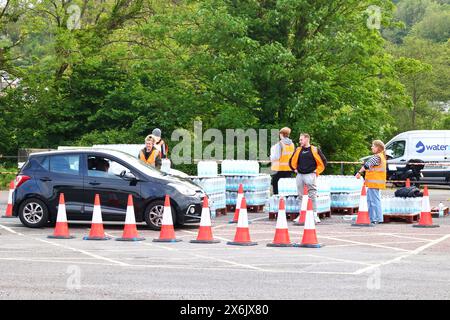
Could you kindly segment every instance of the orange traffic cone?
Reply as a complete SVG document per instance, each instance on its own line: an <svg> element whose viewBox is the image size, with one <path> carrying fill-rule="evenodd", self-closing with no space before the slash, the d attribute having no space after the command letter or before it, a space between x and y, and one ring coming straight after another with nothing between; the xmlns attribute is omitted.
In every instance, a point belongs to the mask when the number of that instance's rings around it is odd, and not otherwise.
<svg viewBox="0 0 450 320"><path fill-rule="evenodd" d="M218 243L221 241L213 239L211 224L211 218L208 201L208 199L205 195L203 202L203 205L200 224L198 235L196 240L192 240L189 242L194 243L207 243L209 244L214 243Z"/></svg>
<svg viewBox="0 0 450 320"><path fill-rule="evenodd" d="M304 226L305 221L306 217L306 213L308 200L308 190L306 185L304 185L303 194L301 204L301 209L299 215L294 221L294 225L299 226Z"/></svg>
<svg viewBox="0 0 450 320"><path fill-rule="evenodd" d="M89 234L90 235L83 238L85 240L108 240L111 238L105 236L103 225L101 209L100 203L100 199L98 194L96 194L95 197L93 214L92 219L91 229Z"/></svg>
<svg viewBox="0 0 450 320"><path fill-rule="evenodd" d="M411 179L407 178L405 183L405 187L410 187L410 180Z"/></svg>
<svg viewBox="0 0 450 320"><path fill-rule="evenodd" d="M435 228L440 226L438 225L433 224L432 219L430 202L428 190L427 186L425 185L422 201L422 209L421 211L419 223L415 225L413 225L413 227L426 228Z"/></svg>
<svg viewBox="0 0 450 320"><path fill-rule="evenodd" d="M312 201L309 197L308 201L307 210L304 231L301 244L295 244L294 247L318 248L322 247L322 245L318 243L315 226L314 216L313 211Z"/></svg>
<svg viewBox="0 0 450 320"><path fill-rule="evenodd" d="M272 243L267 244L268 247L290 247L292 246L289 235L286 215L284 198L280 198L279 209L277 219L276 229L274 239Z"/></svg>
<svg viewBox="0 0 450 320"><path fill-rule="evenodd" d="M5 215L2 216L2 218L14 218L13 214L12 216L13 210L12 198L15 187L14 181L11 181L9 186L9 190L8 201L6 210Z"/></svg>
<svg viewBox="0 0 450 320"><path fill-rule="evenodd" d="M243 187L242 183L241 185L240 183L239 186L237 198L236 202L235 213L233 219L229 221L230 225L232 223L237 223L239 218L239 213L243 196L244 196Z"/></svg>
<svg viewBox="0 0 450 320"><path fill-rule="evenodd" d="M70 237L68 226L66 211L65 204L64 195L65 194L61 193L59 199L59 204L58 208L56 224L53 235L49 235L48 238L57 239L71 239L75 237L71 236Z"/></svg>
<svg viewBox="0 0 450 320"><path fill-rule="evenodd" d="M375 226L371 224L368 211L367 198L366 191L366 187L363 185L361 192L360 200L359 204L359 208L356 221L352 226L361 226L370 227Z"/></svg>
<svg viewBox="0 0 450 320"><path fill-rule="evenodd" d="M176 239L174 230L172 214L170 202L170 199L168 195L165 196L165 201L163 215L162 223L160 233L160 237L157 239L153 239L153 242L176 242L183 241L180 239Z"/></svg>
<svg viewBox="0 0 450 320"><path fill-rule="evenodd" d="M141 241L146 239L142 237L139 237L136 225L134 207L132 195L128 195L128 199L125 222L123 233L121 238L117 238L114 240L121 241Z"/></svg>
<svg viewBox="0 0 450 320"><path fill-rule="evenodd" d="M236 230L234 241L227 242L227 245L231 245L250 246L257 245L257 243L250 240L250 236L249 231L248 224L247 207L245 197L243 197L242 200L239 214L239 218Z"/></svg>

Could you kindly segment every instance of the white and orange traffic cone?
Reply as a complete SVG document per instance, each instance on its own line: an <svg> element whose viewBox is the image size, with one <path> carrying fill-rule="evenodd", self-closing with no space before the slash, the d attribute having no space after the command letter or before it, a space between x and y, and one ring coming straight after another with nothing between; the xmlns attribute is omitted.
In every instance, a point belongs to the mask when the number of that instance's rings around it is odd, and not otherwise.
<svg viewBox="0 0 450 320"><path fill-rule="evenodd" d="M180 239L176 239L175 234L173 223L172 212L171 210L170 199L168 195L165 196L165 201L163 215L161 228L160 233L160 235L158 239L153 239L153 242L176 242L183 241Z"/></svg>
<svg viewBox="0 0 450 320"><path fill-rule="evenodd" d="M15 218L13 215L13 205L12 200L13 194L15 187L14 180L10 182L9 187L8 201L6 210L5 215L2 216L2 218Z"/></svg>
<svg viewBox="0 0 450 320"><path fill-rule="evenodd" d="M369 217L367 199L366 191L366 187L363 185L362 187L360 199L356 222L351 226L358 226L371 227L375 225L372 225Z"/></svg>
<svg viewBox="0 0 450 320"><path fill-rule="evenodd" d="M201 217L200 225L198 233L196 240L192 240L189 242L194 243L207 243L205 244L219 243L220 241L221 240L216 240L213 238L211 222L211 216L208 201L208 197L205 196L203 200L203 205Z"/></svg>
<svg viewBox="0 0 450 320"><path fill-rule="evenodd" d="M318 248L322 247L322 245L318 243L315 226L314 215L313 210L312 201L309 197L308 201L307 210L304 229L302 240L300 244L296 244L294 245L295 247Z"/></svg>
<svg viewBox="0 0 450 320"><path fill-rule="evenodd" d="M419 223L415 225L413 225L413 227L424 228L434 228L439 227L439 225L433 224L432 219L430 202L428 190L428 188L425 184L422 201L422 207L420 216Z"/></svg>
<svg viewBox="0 0 450 320"><path fill-rule="evenodd" d="M89 235L84 237L83 239L86 240L108 240L112 238L106 236L104 232L104 230L102 218L101 208L99 195L97 194L96 193L95 197L93 214L92 219L91 229Z"/></svg>
<svg viewBox="0 0 450 320"><path fill-rule="evenodd" d="M308 190L306 185L304 185L303 194L301 204L301 209L299 215L295 220L294 218L294 225L299 226L304 226L306 215L307 206L308 200Z"/></svg>
<svg viewBox="0 0 450 320"><path fill-rule="evenodd" d="M247 209L246 200L244 196L242 199L237 226L234 241L227 242L227 245L231 245L250 246L257 245L257 243L251 241L249 232L248 221Z"/></svg>
<svg viewBox="0 0 450 320"><path fill-rule="evenodd" d="M65 204L64 195L65 194L61 193L59 198L59 202L56 223L53 235L49 235L48 238L57 239L70 239L75 238L69 234L68 224L67 219Z"/></svg>
<svg viewBox="0 0 450 320"><path fill-rule="evenodd" d="M272 243L267 244L268 247L290 247L292 246L289 235L286 215L285 204L284 198L280 198L278 214L277 219L276 229L274 239Z"/></svg>
<svg viewBox="0 0 450 320"><path fill-rule="evenodd" d="M239 213L243 196L244 196L243 187L242 183L241 185L240 183L239 186L237 198L236 202L235 213L233 219L229 221L230 225L232 223L237 223L239 218Z"/></svg>
<svg viewBox="0 0 450 320"><path fill-rule="evenodd" d="M132 195L129 195L128 198L126 214L125 223L123 233L121 238L117 238L114 240L121 241L141 241L146 239L142 237L139 237L136 224L134 208L133 200Z"/></svg>

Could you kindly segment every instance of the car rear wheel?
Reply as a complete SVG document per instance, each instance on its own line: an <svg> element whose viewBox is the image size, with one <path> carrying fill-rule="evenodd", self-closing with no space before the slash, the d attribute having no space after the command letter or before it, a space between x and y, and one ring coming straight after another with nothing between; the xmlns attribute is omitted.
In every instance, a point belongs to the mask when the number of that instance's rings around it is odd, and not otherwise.
<svg viewBox="0 0 450 320"><path fill-rule="evenodd" d="M144 217L147 224L152 230L160 230L163 216L164 208L164 201L162 200L157 200L148 205L145 212ZM176 221L176 217L174 208L172 206L172 217L174 225L175 225Z"/></svg>
<svg viewBox="0 0 450 320"><path fill-rule="evenodd" d="M18 215L20 220L26 227L35 228L39 228L43 227L47 225L49 216L47 207L44 202L38 199L27 199L20 205Z"/></svg>

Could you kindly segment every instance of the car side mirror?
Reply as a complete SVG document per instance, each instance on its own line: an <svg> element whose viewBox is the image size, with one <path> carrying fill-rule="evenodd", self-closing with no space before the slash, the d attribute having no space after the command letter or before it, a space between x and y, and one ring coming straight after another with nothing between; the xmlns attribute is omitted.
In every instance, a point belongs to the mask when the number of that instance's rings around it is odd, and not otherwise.
<svg viewBox="0 0 450 320"><path fill-rule="evenodd" d="M134 174L130 172L126 172L125 170L121 172L120 175L121 178L128 181L133 181L138 180Z"/></svg>

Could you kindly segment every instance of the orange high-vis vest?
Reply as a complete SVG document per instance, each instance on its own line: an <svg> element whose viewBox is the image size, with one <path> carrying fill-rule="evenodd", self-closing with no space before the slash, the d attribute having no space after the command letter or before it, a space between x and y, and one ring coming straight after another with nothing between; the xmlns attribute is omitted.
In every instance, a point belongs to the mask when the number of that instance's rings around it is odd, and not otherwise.
<svg viewBox="0 0 450 320"><path fill-rule="evenodd" d="M159 155L159 151L155 149L154 148L151 152L147 160L145 157L145 155L142 149L140 152L140 160L141 160L153 166L155 166L157 156Z"/></svg>
<svg viewBox="0 0 450 320"><path fill-rule="evenodd" d="M289 161L293 154L295 149L295 147L293 143L289 145L286 144L280 141L281 145L281 158L272 162L271 169L274 171L292 171L289 165Z"/></svg>
<svg viewBox="0 0 450 320"><path fill-rule="evenodd" d="M319 175L325 170L325 166L319 154L317 147L311 145L311 147L312 153L317 165L316 172L317 177ZM298 147L295 151L291 159L290 160L290 165L294 168L296 168L298 161L300 155L302 150L302 147Z"/></svg>
<svg viewBox="0 0 450 320"><path fill-rule="evenodd" d="M378 153L380 154L376 154L380 157L381 161L378 166L374 166L366 171L365 179L366 185L368 188L379 189L386 189L386 159L384 153Z"/></svg>

